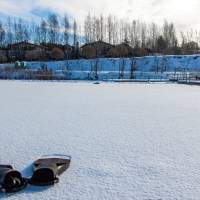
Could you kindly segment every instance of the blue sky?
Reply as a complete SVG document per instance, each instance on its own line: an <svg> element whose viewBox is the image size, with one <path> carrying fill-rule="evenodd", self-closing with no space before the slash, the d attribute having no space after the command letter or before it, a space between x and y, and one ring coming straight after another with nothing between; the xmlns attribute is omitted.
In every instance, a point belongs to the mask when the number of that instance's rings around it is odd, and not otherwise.
<svg viewBox="0 0 200 200"><path fill-rule="evenodd" d="M183 30L192 28L200 30L200 11L200 0L192 0L188 1L184 0L0 0L0 12L1 16L11 15L14 16L19 16L28 19L36 19L39 17L47 15L47 12L50 11L60 14L68 13L68 15L72 16L78 20L78 21L82 22L85 15L89 12L97 14L104 14L106 15L110 13L128 20L136 19L140 19L149 22L153 21L161 24L164 19L175 22L177 26L180 30Z"/></svg>

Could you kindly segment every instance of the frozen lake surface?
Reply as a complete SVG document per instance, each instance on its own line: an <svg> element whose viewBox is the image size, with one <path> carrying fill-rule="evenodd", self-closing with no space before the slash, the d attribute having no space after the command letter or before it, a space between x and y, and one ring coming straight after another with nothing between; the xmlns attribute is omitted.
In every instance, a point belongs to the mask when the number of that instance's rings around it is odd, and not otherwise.
<svg viewBox="0 0 200 200"><path fill-rule="evenodd" d="M53 187L47 187L43 188L30 186L20 193L9 195L0 194L0 199L27 200L27 199L58 200L145 200L176 200L198 200L200 196L200 87L174 84L159 84L103 83L99 85L95 85L89 82L48 82L0 81L0 160L0 164L11 164L27 176L31 176L30 167L31 163L42 155L53 154L70 154L72 158L71 166L60 178L60 182Z"/></svg>

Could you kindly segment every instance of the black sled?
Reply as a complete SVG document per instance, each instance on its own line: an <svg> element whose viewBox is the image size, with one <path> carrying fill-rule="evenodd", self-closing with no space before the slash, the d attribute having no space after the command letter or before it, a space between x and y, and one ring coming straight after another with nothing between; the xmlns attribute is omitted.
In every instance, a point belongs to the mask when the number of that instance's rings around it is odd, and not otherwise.
<svg viewBox="0 0 200 200"><path fill-rule="evenodd" d="M16 170L15 171L11 165L0 165L0 190L1 192L12 193L17 192L25 188L27 184L27 180L24 178L22 176L20 172Z"/></svg>
<svg viewBox="0 0 200 200"><path fill-rule="evenodd" d="M45 186L52 185L58 182L59 180L58 176L62 174L65 170L67 170L69 166L71 161L71 157L66 155L62 156L58 155L59 156L48 157L44 157L35 161L33 164L33 174L31 178L28 181L29 184L39 186Z"/></svg>

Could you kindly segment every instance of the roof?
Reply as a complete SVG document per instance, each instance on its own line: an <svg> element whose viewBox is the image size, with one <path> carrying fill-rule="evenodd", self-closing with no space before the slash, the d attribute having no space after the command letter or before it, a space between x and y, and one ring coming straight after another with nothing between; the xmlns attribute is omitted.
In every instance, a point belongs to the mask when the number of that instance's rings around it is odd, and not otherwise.
<svg viewBox="0 0 200 200"><path fill-rule="evenodd" d="M74 47L68 44L64 44L66 45L63 45L63 49L66 50L72 50Z"/></svg>
<svg viewBox="0 0 200 200"><path fill-rule="evenodd" d="M133 49L132 48L129 44L123 42L123 43L116 45L116 47L124 46L125 47Z"/></svg>
<svg viewBox="0 0 200 200"><path fill-rule="evenodd" d="M64 49L62 48L66 45L52 43L41 43L41 45L42 45L49 49L52 49L56 47L57 48Z"/></svg>
<svg viewBox="0 0 200 200"><path fill-rule="evenodd" d="M34 44L27 41L22 41L20 42L16 42L18 43L11 44L8 46L9 48L16 47L22 45L33 46L34 47L47 48L45 46L37 44Z"/></svg>
<svg viewBox="0 0 200 200"><path fill-rule="evenodd" d="M109 43L99 40L100 41L90 42L92 43L87 43L80 47L83 48L87 46L92 46L96 45L101 44L105 45L110 46L112 47L113 45Z"/></svg>
<svg viewBox="0 0 200 200"><path fill-rule="evenodd" d="M66 44L62 46L65 48L65 47L69 48L73 48L74 47L68 44Z"/></svg>

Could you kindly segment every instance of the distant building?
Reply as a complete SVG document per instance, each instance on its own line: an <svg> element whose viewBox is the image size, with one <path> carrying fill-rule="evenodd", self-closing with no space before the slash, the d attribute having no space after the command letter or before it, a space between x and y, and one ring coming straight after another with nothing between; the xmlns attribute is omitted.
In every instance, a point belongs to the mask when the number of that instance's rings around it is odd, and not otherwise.
<svg viewBox="0 0 200 200"><path fill-rule="evenodd" d="M43 58L45 54L46 48L47 47L43 47L45 46L30 43L27 41L23 41L21 42L12 44L8 46L8 57L12 59L12 58L15 59L23 60L28 58L28 60L36 60L40 58L41 58L41 54Z"/></svg>
<svg viewBox="0 0 200 200"><path fill-rule="evenodd" d="M23 41L21 42L12 44L8 46L8 49L15 51L18 50L25 50L23 51L27 50L31 50L42 49L46 49L46 47L42 45L39 45L31 43L27 41Z"/></svg>
<svg viewBox="0 0 200 200"><path fill-rule="evenodd" d="M105 57L106 57L106 56L108 52L108 51L114 46L110 44L102 41L100 40L92 43L88 43L84 45L80 48L80 53L82 57L87 58L88 58Z"/></svg>

